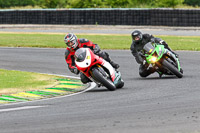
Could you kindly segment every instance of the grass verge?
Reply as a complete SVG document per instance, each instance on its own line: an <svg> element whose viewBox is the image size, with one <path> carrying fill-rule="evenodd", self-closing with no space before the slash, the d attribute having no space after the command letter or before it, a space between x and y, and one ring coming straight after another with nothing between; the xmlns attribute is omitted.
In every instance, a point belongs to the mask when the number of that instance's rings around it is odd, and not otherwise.
<svg viewBox="0 0 200 133"><path fill-rule="evenodd" d="M34 73L32 72L25 72L21 71L9 70L0 69L0 94L7 94L20 92L30 90L46 89L45 88L54 86L57 83L56 78L60 78L61 77L51 75Z"/></svg>
<svg viewBox="0 0 200 133"><path fill-rule="evenodd" d="M17 47L35 47L56 48L65 48L64 39L65 34L56 34L32 33L0 33L0 46ZM101 48L102 49L130 49L131 42L131 38L130 35L88 35L78 34L77 37L80 38L85 38L90 40L94 43L98 44ZM173 50L187 50L200 51L200 37L196 36L154 36L161 38L166 41Z"/></svg>

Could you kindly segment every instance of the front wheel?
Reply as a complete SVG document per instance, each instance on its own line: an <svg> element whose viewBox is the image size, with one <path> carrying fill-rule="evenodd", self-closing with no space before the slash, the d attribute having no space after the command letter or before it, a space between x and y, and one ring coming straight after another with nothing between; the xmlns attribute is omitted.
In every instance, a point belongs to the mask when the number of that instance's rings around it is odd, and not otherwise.
<svg viewBox="0 0 200 133"><path fill-rule="evenodd" d="M121 79L120 83L115 87L119 88L122 88L124 85L124 81Z"/></svg>
<svg viewBox="0 0 200 133"><path fill-rule="evenodd" d="M94 78L109 90L112 91L116 90L116 88L112 81L110 80L112 79L110 79L97 68L94 68L92 71Z"/></svg>
<svg viewBox="0 0 200 133"><path fill-rule="evenodd" d="M182 78L183 76L183 74L172 64L171 63L164 59L162 63L163 65L164 66L171 72L179 78Z"/></svg>

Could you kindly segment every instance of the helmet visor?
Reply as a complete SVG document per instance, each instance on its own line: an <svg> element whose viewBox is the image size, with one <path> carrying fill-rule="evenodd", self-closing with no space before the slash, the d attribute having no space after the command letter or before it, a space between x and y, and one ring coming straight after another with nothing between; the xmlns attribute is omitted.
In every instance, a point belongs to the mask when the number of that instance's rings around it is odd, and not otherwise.
<svg viewBox="0 0 200 133"><path fill-rule="evenodd" d="M67 46L67 47L71 48L72 47L74 43L68 40L67 42L65 39L65 42Z"/></svg>
<svg viewBox="0 0 200 133"><path fill-rule="evenodd" d="M133 40L135 41L139 41L140 40L140 36L138 34L137 36L133 36Z"/></svg>

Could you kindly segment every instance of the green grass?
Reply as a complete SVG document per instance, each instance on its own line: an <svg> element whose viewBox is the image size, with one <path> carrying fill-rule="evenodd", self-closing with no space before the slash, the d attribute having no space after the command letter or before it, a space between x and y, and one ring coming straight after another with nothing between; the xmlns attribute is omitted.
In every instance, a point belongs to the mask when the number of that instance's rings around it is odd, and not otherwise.
<svg viewBox="0 0 200 133"><path fill-rule="evenodd" d="M17 47L38 47L59 48L65 48L66 46L63 40L65 35L63 34L41 34L33 33L29 34L15 33L0 33L0 46ZM102 48L100 49L129 49L131 44L131 39L130 35L83 35L81 34L76 36L79 38L86 38L97 44ZM173 50L192 50L199 51L200 49L200 37L196 36L197 37L181 36L157 36L155 35L153 36L161 38L166 41Z"/></svg>
<svg viewBox="0 0 200 133"><path fill-rule="evenodd" d="M56 82L55 78L59 78L57 76L53 76L42 74L34 73L30 72L16 71L12 70L8 70L0 69L0 94L11 93L22 92L20 91L30 90L45 89L45 87L52 87Z"/></svg>
<svg viewBox="0 0 200 133"><path fill-rule="evenodd" d="M181 36L161 36L159 37L166 41L173 50L187 50L196 51L200 51L200 37L189 36L185 37Z"/></svg>

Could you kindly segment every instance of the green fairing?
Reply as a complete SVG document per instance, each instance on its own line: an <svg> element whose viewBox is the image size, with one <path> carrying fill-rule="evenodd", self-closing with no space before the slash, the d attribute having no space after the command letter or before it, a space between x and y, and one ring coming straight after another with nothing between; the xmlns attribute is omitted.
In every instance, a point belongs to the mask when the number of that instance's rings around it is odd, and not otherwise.
<svg viewBox="0 0 200 133"><path fill-rule="evenodd" d="M164 53L165 48L164 47L163 45L155 44L153 44L153 45L155 49L150 53L152 54L145 54L147 63L149 64L153 64L161 59ZM158 56L156 61L154 62L151 61L151 58L154 56L152 55L156 52ZM162 53L159 55L159 52L161 48Z"/></svg>
<svg viewBox="0 0 200 133"><path fill-rule="evenodd" d="M180 65L179 59L177 58L178 70L180 71L181 68Z"/></svg>
<svg viewBox="0 0 200 133"><path fill-rule="evenodd" d="M162 45L154 43L154 44L151 45L155 48L153 49L151 49L148 51L145 52L150 52L145 54L146 60L148 64L152 64L154 67L156 61L157 63L162 57L163 59L163 55L166 54L167 49L164 48L164 45ZM179 72L181 68L180 66L180 63L178 58L176 58L177 65ZM150 60L154 57L157 57L156 58L156 60L154 61ZM155 52L156 52L156 56L155 56Z"/></svg>

